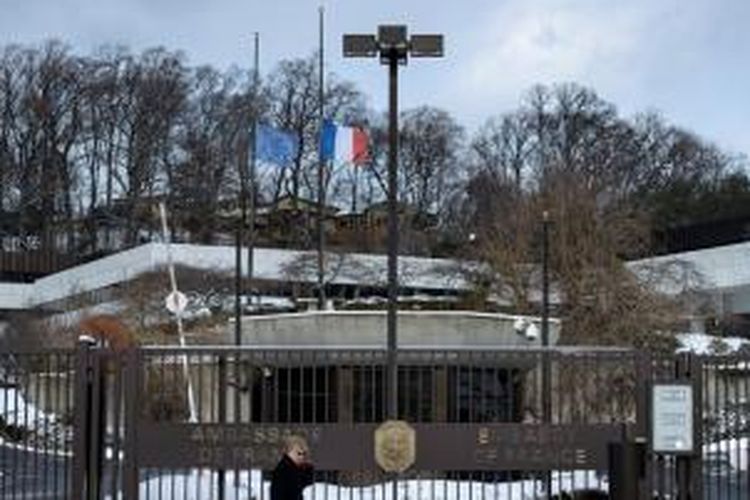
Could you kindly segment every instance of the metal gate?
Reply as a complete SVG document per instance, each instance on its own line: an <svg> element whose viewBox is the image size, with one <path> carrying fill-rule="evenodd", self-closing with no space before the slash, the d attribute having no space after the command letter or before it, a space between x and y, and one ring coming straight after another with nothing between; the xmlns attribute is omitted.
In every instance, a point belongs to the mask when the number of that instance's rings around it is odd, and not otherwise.
<svg viewBox="0 0 750 500"><path fill-rule="evenodd" d="M306 498L366 499L375 498L561 498L586 491L598 498L664 498L747 498L749 358L679 356L660 358L633 351L554 348L549 350L405 350L399 352L399 419L409 422L415 433L415 461L402 473L387 473L375 462L375 431L386 417L386 355L379 350L257 350L245 348L143 348L120 353L81 345L77 352L0 354L5 388L2 418L3 453L0 493L1 498L264 499L269 497L269 472L279 460L284 437L293 434L307 438L316 468L314 484L306 489ZM686 384L693 390L695 428L692 453L657 453L650 451L653 384ZM550 393L543 394L545 372L550 374ZM59 429L74 429L72 438Z"/></svg>

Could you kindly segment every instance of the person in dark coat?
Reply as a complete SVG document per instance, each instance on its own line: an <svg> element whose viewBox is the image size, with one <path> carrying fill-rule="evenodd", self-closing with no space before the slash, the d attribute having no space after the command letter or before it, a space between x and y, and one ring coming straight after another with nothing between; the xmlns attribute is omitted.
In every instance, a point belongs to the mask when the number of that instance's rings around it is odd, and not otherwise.
<svg viewBox="0 0 750 500"><path fill-rule="evenodd" d="M270 500L302 500L304 488L312 484L314 470L310 458L309 448L304 438L297 436L292 436L286 439L283 456L272 473Z"/></svg>

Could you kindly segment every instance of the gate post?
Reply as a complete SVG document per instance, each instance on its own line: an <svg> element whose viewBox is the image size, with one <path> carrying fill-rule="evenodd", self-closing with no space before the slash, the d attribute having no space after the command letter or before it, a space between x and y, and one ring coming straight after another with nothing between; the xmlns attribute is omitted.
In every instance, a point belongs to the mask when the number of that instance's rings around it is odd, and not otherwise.
<svg viewBox="0 0 750 500"><path fill-rule="evenodd" d="M124 433L125 449L122 479L124 498L130 500L139 500L139 470L137 460L137 434L139 417L138 396L141 389L141 380L140 373L142 360L139 349L131 346L125 354L125 426Z"/></svg>
<svg viewBox="0 0 750 500"><path fill-rule="evenodd" d="M611 442L608 449L609 455L609 497L613 500L639 500L637 456L634 444L626 440Z"/></svg>
<svg viewBox="0 0 750 500"><path fill-rule="evenodd" d="M703 360L700 356L694 355L691 358L691 379L693 383L694 401L694 411L693 415L694 427L694 439L695 453L692 460L692 498L697 499L703 499L703 389Z"/></svg>
<svg viewBox="0 0 750 500"><path fill-rule="evenodd" d="M90 342L79 341L76 351L75 362L73 435L74 439L72 460L73 464L72 492L74 500L83 500L86 488L88 458L89 418L91 410L90 377Z"/></svg>
<svg viewBox="0 0 750 500"><path fill-rule="evenodd" d="M227 422L227 371L227 361L226 356L223 352L219 357L218 368L218 422L224 426ZM218 470L218 500L226 500L226 470L222 468Z"/></svg>
<svg viewBox="0 0 750 500"><path fill-rule="evenodd" d="M702 393L701 389L702 383L702 361L692 353L686 353L677 358L676 369L676 378L690 382L693 390L693 452L689 455L678 455L676 459L676 476L678 491L677 500L690 500L702 498L702 487L703 483L702 466Z"/></svg>
<svg viewBox="0 0 750 500"><path fill-rule="evenodd" d="M652 366L653 360L650 353L639 351L637 355L636 415L635 440L640 460L639 468L640 486L639 493L642 499L646 499L651 497L653 485L652 478L652 469L648 463L653 457L649 457L650 416L650 396L653 378Z"/></svg>
<svg viewBox="0 0 750 500"><path fill-rule="evenodd" d="M627 425L623 423L619 441L611 442L608 447L609 473L609 498L616 500L638 500L651 498L648 494L644 495L643 484L646 455L646 446L642 438L633 438L629 434Z"/></svg>
<svg viewBox="0 0 750 500"><path fill-rule="evenodd" d="M74 418L73 475L72 486L74 499L79 500L99 498L104 453L102 447L106 413L104 391L104 383L102 379L101 359L91 348L94 343L91 339L83 337L79 340L76 352L76 361L74 395Z"/></svg>

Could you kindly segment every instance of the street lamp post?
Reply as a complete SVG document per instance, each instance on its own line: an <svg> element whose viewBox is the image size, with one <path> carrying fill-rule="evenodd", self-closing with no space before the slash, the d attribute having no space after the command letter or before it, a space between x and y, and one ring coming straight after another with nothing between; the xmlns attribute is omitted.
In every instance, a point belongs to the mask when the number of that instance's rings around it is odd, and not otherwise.
<svg viewBox="0 0 750 500"><path fill-rule="evenodd" d="M414 35L408 37L406 25L380 25L377 36L366 34L351 34L343 36L343 57L375 57L379 55L381 63L389 67L389 148L387 169L388 203L388 304L387 314L388 417L394 419L398 417L397 316L398 272L398 248L399 242L397 204L398 160L398 66L407 64L409 54L414 57L441 57L443 53L443 35Z"/></svg>
<svg viewBox="0 0 750 500"><path fill-rule="evenodd" d="M549 296L549 214L546 210L543 212L542 231L542 294L541 337L542 345L546 350L549 346L549 311L550 307ZM544 407L545 422L549 422L551 415L551 395L549 367L547 362L545 365L545 375L543 381L544 386L543 391L545 404Z"/></svg>
<svg viewBox="0 0 750 500"><path fill-rule="evenodd" d="M542 322L542 345L544 349L543 356L543 378L542 382L543 404L543 422L550 425L552 421L551 384L551 373L549 343L549 310L550 306L549 297L549 213L545 210L543 213L542 228L542 314L541 318ZM552 482L549 470L544 477L544 484L547 498L551 498L552 490Z"/></svg>

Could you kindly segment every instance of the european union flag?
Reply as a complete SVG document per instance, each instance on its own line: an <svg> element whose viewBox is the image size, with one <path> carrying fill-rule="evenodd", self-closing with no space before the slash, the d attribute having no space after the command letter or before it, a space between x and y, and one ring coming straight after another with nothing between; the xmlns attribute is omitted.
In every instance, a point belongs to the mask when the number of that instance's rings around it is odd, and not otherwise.
<svg viewBox="0 0 750 500"><path fill-rule="evenodd" d="M261 161L283 165L287 164L293 161L297 155L299 142L296 134L291 132L266 125L259 124L256 129L256 158Z"/></svg>

